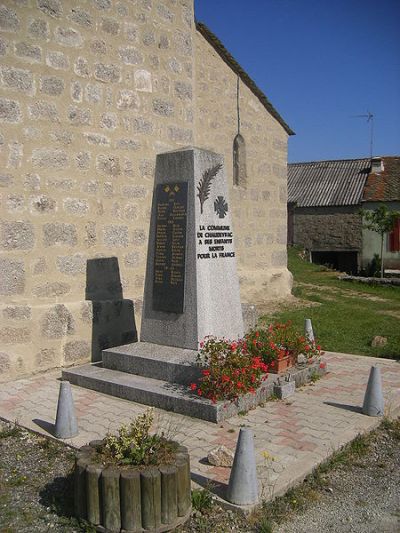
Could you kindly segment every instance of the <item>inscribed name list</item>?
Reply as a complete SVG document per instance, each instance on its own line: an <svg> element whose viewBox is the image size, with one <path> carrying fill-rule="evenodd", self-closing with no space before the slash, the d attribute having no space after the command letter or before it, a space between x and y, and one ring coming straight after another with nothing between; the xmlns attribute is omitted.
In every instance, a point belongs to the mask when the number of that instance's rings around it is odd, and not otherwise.
<svg viewBox="0 0 400 533"><path fill-rule="evenodd" d="M153 310L183 314L184 301L185 263L187 211L187 182L171 182L157 185L155 199L156 218L153 290Z"/></svg>

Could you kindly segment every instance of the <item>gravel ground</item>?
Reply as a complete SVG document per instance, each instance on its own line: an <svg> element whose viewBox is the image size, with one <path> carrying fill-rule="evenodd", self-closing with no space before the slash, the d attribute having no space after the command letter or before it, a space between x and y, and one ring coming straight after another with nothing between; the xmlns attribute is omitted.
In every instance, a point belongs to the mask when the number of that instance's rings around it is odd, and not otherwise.
<svg viewBox="0 0 400 533"><path fill-rule="evenodd" d="M352 446L349 452L337 455L329 468L324 468L297 489L247 519L229 511L225 511L215 505L194 512L191 521L177 530L181 533L267 532L286 533L323 533L327 532L388 533L400 533L400 422L390 426L382 427L368 439ZM62 444L0 421L0 533L41 532L92 532L95 528L75 520L72 515L73 503L72 470L74 451Z"/></svg>

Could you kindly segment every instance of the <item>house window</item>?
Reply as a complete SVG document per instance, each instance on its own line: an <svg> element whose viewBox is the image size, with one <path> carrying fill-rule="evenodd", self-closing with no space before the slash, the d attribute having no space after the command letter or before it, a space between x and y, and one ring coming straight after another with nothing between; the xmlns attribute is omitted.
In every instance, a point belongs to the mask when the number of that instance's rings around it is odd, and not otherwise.
<svg viewBox="0 0 400 533"><path fill-rule="evenodd" d="M246 166L246 152L245 141L242 135L239 133L234 137L233 148L233 182L234 186L245 187L247 179Z"/></svg>
<svg viewBox="0 0 400 533"><path fill-rule="evenodd" d="M389 234L388 237L388 248L390 252L396 252L400 251L400 218L397 218L393 229Z"/></svg>

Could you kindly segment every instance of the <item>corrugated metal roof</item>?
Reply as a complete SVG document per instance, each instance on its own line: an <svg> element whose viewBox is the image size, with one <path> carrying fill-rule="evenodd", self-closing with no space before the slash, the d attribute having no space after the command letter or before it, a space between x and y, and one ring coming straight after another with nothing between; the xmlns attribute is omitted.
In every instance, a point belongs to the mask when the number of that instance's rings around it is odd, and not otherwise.
<svg viewBox="0 0 400 533"><path fill-rule="evenodd" d="M384 171L377 173L371 173L368 177L364 192L363 201L400 201L400 157L396 156L382 156Z"/></svg>
<svg viewBox="0 0 400 533"><path fill-rule="evenodd" d="M294 163L288 165L288 202L296 202L298 207L335 206L355 205L360 204L363 196L363 191L370 167L370 158L341 160Z"/></svg>

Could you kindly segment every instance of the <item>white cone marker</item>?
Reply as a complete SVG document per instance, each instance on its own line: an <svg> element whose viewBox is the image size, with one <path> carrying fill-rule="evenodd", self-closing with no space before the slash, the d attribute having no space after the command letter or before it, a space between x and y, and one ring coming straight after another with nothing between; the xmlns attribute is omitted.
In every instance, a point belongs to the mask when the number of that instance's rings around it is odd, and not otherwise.
<svg viewBox="0 0 400 533"><path fill-rule="evenodd" d="M55 428L55 437L65 439L75 437L78 433L78 428L72 395L71 384L67 381L61 381L60 385L57 409Z"/></svg>
<svg viewBox="0 0 400 533"><path fill-rule="evenodd" d="M378 366L372 366L371 368L367 386L363 404L362 412L369 416L383 416L384 412L384 400L383 396L381 379L380 370Z"/></svg>
<svg viewBox="0 0 400 533"><path fill-rule="evenodd" d="M241 428L240 431L237 444L227 492L227 499L232 503L239 505L249 505L257 503L259 498L258 491L258 483L252 430L248 428Z"/></svg>

